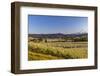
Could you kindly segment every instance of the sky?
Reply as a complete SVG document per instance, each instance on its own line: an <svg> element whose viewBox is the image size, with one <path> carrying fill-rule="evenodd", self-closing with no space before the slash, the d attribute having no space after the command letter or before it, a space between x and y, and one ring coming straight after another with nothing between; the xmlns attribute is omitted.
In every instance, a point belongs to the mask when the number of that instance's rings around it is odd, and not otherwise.
<svg viewBox="0 0 100 76"><path fill-rule="evenodd" d="M46 15L48 16L44 15L28 15L28 33L31 34L48 34L61 33L65 34L78 33L87 32L88 30L88 18L86 17L81 17L77 16L79 17L71 16L50 16Z"/></svg>

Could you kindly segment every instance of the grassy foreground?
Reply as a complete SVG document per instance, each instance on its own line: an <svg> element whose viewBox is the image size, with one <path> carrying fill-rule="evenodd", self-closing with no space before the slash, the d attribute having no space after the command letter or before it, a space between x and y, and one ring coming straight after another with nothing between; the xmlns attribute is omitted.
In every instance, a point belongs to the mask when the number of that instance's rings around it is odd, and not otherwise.
<svg viewBox="0 0 100 76"><path fill-rule="evenodd" d="M49 42L47 43L43 42L37 43L30 41L28 44L28 60L45 60L60 59L76 59L83 58L87 58L87 42L51 42L53 43Z"/></svg>

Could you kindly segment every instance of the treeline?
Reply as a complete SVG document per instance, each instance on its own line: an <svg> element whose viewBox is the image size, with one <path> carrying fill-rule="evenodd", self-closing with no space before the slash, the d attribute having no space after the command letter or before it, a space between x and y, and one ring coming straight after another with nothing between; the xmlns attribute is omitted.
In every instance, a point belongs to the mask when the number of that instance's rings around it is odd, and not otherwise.
<svg viewBox="0 0 100 76"><path fill-rule="evenodd" d="M86 36L82 36L84 37L68 37L64 38L66 42L67 41L75 42L84 41L88 41L88 37Z"/></svg>
<svg viewBox="0 0 100 76"><path fill-rule="evenodd" d="M33 42L45 42L46 43L46 42L85 42L88 41L88 39L87 36L83 36L83 37L62 37L62 38L58 38L54 40L54 39L51 39L50 38L48 39L48 38L31 38L31 39L29 39L29 41L33 41ZM50 40L49 40L50 39Z"/></svg>

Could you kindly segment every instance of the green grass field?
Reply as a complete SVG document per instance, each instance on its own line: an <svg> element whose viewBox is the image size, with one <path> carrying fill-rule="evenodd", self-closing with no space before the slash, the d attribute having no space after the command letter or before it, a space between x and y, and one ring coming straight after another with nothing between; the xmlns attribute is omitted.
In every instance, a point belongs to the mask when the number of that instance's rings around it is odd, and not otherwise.
<svg viewBox="0 0 100 76"><path fill-rule="evenodd" d="M45 42L47 43L43 42L37 42L29 41L28 44L28 58L29 62L31 60L46 60L61 59L78 59L83 58L81 59L86 58L87 58L88 54L86 53L88 53L87 46L88 48L87 42Z"/></svg>

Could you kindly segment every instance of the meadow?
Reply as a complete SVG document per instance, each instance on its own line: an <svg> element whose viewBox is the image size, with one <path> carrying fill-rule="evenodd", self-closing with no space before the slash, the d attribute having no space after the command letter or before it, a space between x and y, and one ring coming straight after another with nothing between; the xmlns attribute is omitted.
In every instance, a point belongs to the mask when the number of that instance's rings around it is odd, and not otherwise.
<svg viewBox="0 0 100 76"><path fill-rule="evenodd" d="M57 42L51 41L53 42L49 41L48 42L46 41L37 42L33 41L28 41L28 59L29 61L34 60L46 60L61 59L81 59L89 57L88 56L88 46L87 41L81 42L82 41L75 42L68 41L70 42L67 41L67 42L62 41L64 42L60 41L55 41Z"/></svg>

